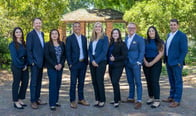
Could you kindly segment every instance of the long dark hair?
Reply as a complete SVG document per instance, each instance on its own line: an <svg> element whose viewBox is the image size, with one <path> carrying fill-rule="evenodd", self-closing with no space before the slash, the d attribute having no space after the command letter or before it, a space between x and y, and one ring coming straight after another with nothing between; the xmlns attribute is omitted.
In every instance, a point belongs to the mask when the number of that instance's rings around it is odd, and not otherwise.
<svg viewBox="0 0 196 116"><path fill-rule="evenodd" d="M22 35L21 39L22 43L22 44L25 48L26 46L24 39L24 34L22 28L18 27L15 27L13 31L13 41L15 45L16 49L18 49L19 45L19 43L17 41L17 37L15 35L16 30L19 29L21 31Z"/></svg>
<svg viewBox="0 0 196 116"><path fill-rule="evenodd" d="M154 26L150 26L147 31L147 39L148 43L150 40L149 31L151 28L155 30L155 42L158 50L161 51L163 50L163 41L161 40L157 30Z"/></svg>
<svg viewBox="0 0 196 116"><path fill-rule="evenodd" d="M121 33L119 29L116 28L111 31L110 44L113 44L114 42L114 38L112 36L114 31L117 30L119 34L119 38L117 40L118 43L121 43L122 41Z"/></svg>
<svg viewBox="0 0 196 116"><path fill-rule="evenodd" d="M58 30L56 29L52 29L50 32L49 36L50 40L50 41L53 45L52 37L51 36L53 31L57 31L58 35L57 41L59 45L60 43L60 34Z"/></svg>

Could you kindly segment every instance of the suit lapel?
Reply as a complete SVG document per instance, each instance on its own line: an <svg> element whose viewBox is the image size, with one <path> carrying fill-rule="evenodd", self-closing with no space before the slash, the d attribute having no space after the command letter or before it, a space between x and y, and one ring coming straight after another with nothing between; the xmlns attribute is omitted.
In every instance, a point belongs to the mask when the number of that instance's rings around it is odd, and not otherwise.
<svg viewBox="0 0 196 116"><path fill-rule="evenodd" d="M41 47L42 48L43 48L41 44L40 38L39 37L35 29L33 29L34 33L36 36L37 42L38 40ZM43 34L42 35L43 37ZM44 40L43 39L43 41L44 41Z"/></svg>
<svg viewBox="0 0 196 116"><path fill-rule="evenodd" d="M136 36L136 34L135 34L130 44L129 50L130 49L131 49L133 42L135 42Z"/></svg>
<svg viewBox="0 0 196 116"><path fill-rule="evenodd" d="M126 36L125 39L126 47L128 43L127 44L128 40L128 36Z"/></svg>
<svg viewBox="0 0 196 116"><path fill-rule="evenodd" d="M99 39L96 45L95 52L96 53L98 45L99 44L101 40Z"/></svg>
<svg viewBox="0 0 196 116"><path fill-rule="evenodd" d="M78 49L79 49L79 44L77 38L75 34L72 35L74 40L76 44Z"/></svg>
<svg viewBox="0 0 196 116"><path fill-rule="evenodd" d="M178 35L178 30L172 39L168 49L169 52L171 45L172 47L173 43L177 37Z"/></svg>

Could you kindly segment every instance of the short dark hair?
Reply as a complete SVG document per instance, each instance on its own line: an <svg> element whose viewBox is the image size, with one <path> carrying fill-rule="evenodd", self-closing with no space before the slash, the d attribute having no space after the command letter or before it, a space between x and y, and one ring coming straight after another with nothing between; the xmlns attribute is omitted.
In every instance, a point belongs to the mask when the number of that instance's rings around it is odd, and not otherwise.
<svg viewBox="0 0 196 116"><path fill-rule="evenodd" d="M36 19L37 19L41 21L42 21L41 18L37 17L32 20L32 25Z"/></svg>
<svg viewBox="0 0 196 116"><path fill-rule="evenodd" d="M175 23L179 24L178 20L176 19L171 19L170 22L177 22Z"/></svg>
<svg viewBox="0 0 196 116"><path fill-rule="evenodd" d="M80 26L80 22L75 22L71 25L74 26L75 24L79 24Z"/></svg>

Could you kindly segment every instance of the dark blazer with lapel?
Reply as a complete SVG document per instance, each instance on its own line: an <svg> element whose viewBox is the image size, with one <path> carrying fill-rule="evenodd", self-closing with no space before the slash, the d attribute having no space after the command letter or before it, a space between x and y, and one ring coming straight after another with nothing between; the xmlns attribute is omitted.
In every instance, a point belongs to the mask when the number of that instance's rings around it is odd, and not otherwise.
<svg viewBox="0 0 196 116"><path fill-rule="evenodd" d="M123 42L121 43L113 43L114 47L112 51L112 55L114 56L115 60L115 62L114 60L112 65L111 63L112 66L117 67L125 65L124 64L125 59L126 61L128 50L125 43ZM111 57L109 55L108 53L108 57ZM110 44L109 49L111 45L112 44Z"/></svg>
<svg viewBox="0 0 196 116"><path fill-rule="evenodd" d="M93 44L92 40L89 45L89 49L88 53L89 51L90 62L94 61L93 60L98 64L102 61L107 61L107 55L109 44L108 38L109 37L105 36L104 37L98 40L95 50L95 54L93 58L92 51L93 53L92 49L93 51L92 42Z"/></svg>
<svg viewBox="0 0 196 116"><path fill-rule="evenodd" d="M145 50L145 44L144 39L140 36L136 34L134 35L136 36L134 36L132 41L128 50L128 61L131 62L129 63L133 65L137 63L138 62L142 63L143 61ZM128 35L125 39L125 43L127 44L128 39Z"/></svg>
<svg viewBox="0 0 196 116"><path fill-rule="evenodd" d="M70 35L68 38L67 36L66 43L66 56L68 65L72 65L79 62L80 52L80 50L78 42L76 37L75 34ZM82 43L83 52L84 56L85 63L88 64L88 57L87 44L87 40L85 36L81 35Z"/></svg>
<svg viewBox="0 0 196 116"><path fill-rule="evenodd" d="M27 52L26 47L21 44L18 43L18 47L17 50L14 42L11 42L9 45L10 53L12 62L12 66L13 65L18 68L23 68L28 65L27 60Z"/></svg>
<svg viewBox="0 0 196 116"><path fill-rule="evenodd" d="M27 52L28 60L29 64L35 63L33 64L37 65L39 68L43 67L44 61L44 49L41 45L40 39L39 38L35 30L33 29L32 31L27 34L27 39L25 40L27 40L26 44L27 48ZM42 31L41 33L42 33L43 40L44 39L44 35ZM44 43L44 40L43 41Z"/></svg>
<svg viewBox="0 0 196 116"><path fill-rule="evenodd" d="M45 55L45 59L46 63L45 61L45 66L50 69L56 69L54 68L56 64L57 65L58 65L55 51L54 46L51 42L47 42L45 45L45 53L44 51ZM60 60L60 65L61 63L62 67L64 67L64 63L66 58L65 51L65 44L62 42L60 42L60 45L62 52Z"/></svg>
<svg viewBox="0 0 196 116"><path fill-rule="evenodd" d="M178 30L172 40L169 47L167 61L168 65L173 66L178 64L182 65L184 64L184 60L186 55L188 51L188 47L187 38L186 34L185 34L182 32ZM165 45L165 57L166 55L166 46L167 42ZM169 33L168 36L169 38Z"/></svg>

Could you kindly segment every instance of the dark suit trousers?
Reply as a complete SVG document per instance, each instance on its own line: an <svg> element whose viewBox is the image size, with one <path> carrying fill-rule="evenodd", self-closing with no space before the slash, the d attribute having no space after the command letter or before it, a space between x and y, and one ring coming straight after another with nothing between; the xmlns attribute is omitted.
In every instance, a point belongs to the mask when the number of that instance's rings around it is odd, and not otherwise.
<svg viewBox="0 0 196 116"><path fill-rule="evenodd" d="M12 95L14 103L16 101L18 101L18 99L25 99L26 94L26 90L28 86L29 77L28 72L28 70L24 71L23 72L21 68L18 68L13 65L12 64L11 69L13 74L13 78L12 91Z"/></svg>
<svg viewBox="0 0 196 116"><path fill-rule="evenodd" d="M169 98L171 98L175 100L175 102L180 102L182 97L183 89L183 85L182 72L183 66L179 66L177 65L173 66L169 66L168 63L166 63L167 71L169 79L170 87L170 94Z"/></svg>
<svg viewBox="0 0 196 116"><path fill-rule="evenodd" d="M61 84L62 78L62 74L63 70L58 71L54 69L47 69L49 80L49 105L52 106L56 106L57 101L58 103L59 95L59 91Z"/></svg>
<svg viewBox="0 0 196 116"><path fill-rule="evenodd" d="M123 68L123 66L116 67L112 65L109 65L109 73L113 88L114 94L114 102L117 103L120 101L121 101L120 88L119 84L120 78L122 74Z"/></svg>
<svg viewBox="0 0 196 116"><path fill-rule="evenodd" d="M86 70L87 66L85 62L79 62L77 63L72 65L71 69L70 70L71 74L70 81L71 81L70 84L70 102L71 102L75 101L76 97L76 89L77 79L78 81L78 98L79 100L83 100L84 99L84 95L83 88L84 90L84 85Z"/></svg>
<svg viewBox="0 0 196 116"><path fill-rule="evenodd" d="M105 61L100 62L98 65L100 66L96 67L92 66L92 64L90 64L90 68L92 80L93 86L94 87L95 99L97 101L104 102L106 101L105 94L104 82L104 78L106 67L107 62Z"/></svg>
<svg viewBox="0 0 196 116"><path fill-rule="evenodd" d="M159 82L162 66L162 60L160 60L151 67L147 67L143 66L143 68L144 74L146 78L148 90L148 93L149 97L154 97L154 99L160 99L160 87ZM153 60L155 58L147 58L145 59L149 62Z"/></svg>
<svg viewBox="0 0 196 116"><path fill-rule="evenodd" d="M38 101L40 96L41 89L42 77L43 72L43 68L40 68L35 65L33 66L31 66L31 78L30 87L31 101L32 103Z"/></svg>

